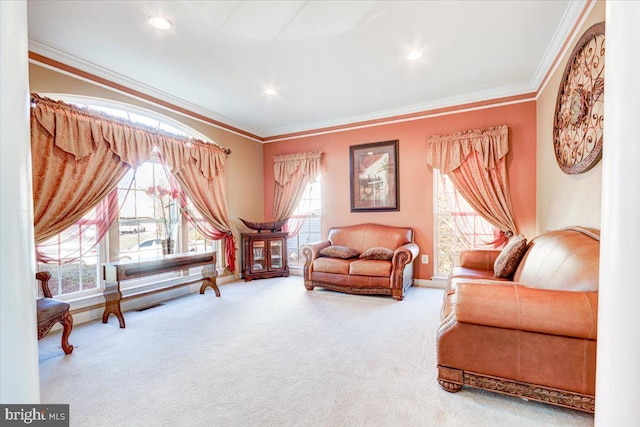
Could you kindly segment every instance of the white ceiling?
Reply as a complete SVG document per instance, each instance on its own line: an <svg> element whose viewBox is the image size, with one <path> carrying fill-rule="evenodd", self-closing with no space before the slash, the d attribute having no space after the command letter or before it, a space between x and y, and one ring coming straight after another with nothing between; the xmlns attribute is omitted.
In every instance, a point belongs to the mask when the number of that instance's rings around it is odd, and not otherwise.
<svg viewBox="0 0 640 427"><path fill-rule="evenodd" d="M426 1L28 1L29 50L262 137L420 111L536 91L584 6L584 0ZM148 26L146 17L160 13L170 18L175 26L165 33ZM425 52L422 58L412 63L404 57L415 48ZM264 88L274 86L279 92L274 97L264 94Z"/></svg>

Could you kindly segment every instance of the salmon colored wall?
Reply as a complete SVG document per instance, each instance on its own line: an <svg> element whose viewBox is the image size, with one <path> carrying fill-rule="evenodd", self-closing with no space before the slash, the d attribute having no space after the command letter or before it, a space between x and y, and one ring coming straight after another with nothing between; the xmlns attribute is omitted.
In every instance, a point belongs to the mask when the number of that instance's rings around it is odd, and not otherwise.
<svg viewBox="0 0 640 427"><path fill-rule="evenodd" d="M511 149L507 161L515 218L520 231L528 237L535 235L536 213L536 101L521 102L510 105L483 108L468 112L447 114L441 116L351 130L263 144L108 89L34 64L30 64L30 83L32 91L43 93L65 93L111 99L153 110L179 121L206 135L216 142L233 150L227 165L227 190L230 213L236 235L239 230L237 217L253 220L270 220L273 201L273 159L275 155L322 150L325 154L325 169L323 184L322 230L325 235L330 226L372 222L400 226L410 226L415 229L417 242L423 254L429 254L430 264L424 265L416 262L416 278L426 280L432 277L433 245L433 185L432 172L426 163L426 137L433 134L445 134L468 129L474 129L505 124L509 127ZM352 145L399 139L400 212L351 213L349 195L349 146Z"/></svg>
<svg viewBox="0 0 640 427"><path fill-rule="evenodd" d="M495 126L506 124L509 128L510 151L507 157L507 163L514 213L519 231L529 238L535 235L536 221L536 101L527 101L515 104L481 109L473 111L333 133L264 144L264 192L265 220L271 220L274 188L273 156L300 152L321 151L325 153L325 171L323 175L322 232L325 236L330 227L369 222L398 226L412 226L415 231L415 239L423 254L429 254L430 263L425 265L415 262L416 279L431 280L432 272L434 223L433 225L433 173L426 163L426 137L433 134L448 134L457 131ZM349 145L399 139L400 211L394 212L350 213L349 166Z"/></svg>

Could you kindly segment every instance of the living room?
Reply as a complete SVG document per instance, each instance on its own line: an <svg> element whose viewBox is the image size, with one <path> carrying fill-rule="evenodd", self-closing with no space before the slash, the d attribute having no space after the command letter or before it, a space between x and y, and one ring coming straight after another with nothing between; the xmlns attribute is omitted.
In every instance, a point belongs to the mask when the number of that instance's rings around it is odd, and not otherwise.
<svg viewBox="0 0 640 427"><path fill-rule="evenodd" d="M239 236L238 218L269 220L272 216L274 193L273 160L275 156L304 152L324 152L322 185L327 196L323 198L321 228L324 234L332 227L374 222L392 226L412 226L415 232L415 240L422 253L434 257L434 173L427 163L426 141L429 136L448 134L462 130L505 125L509 128L510 151L507 156L508 174L514 216L519 232L529 237L570 225L604 228L602 217L603 161L581 175L568 175L559 170L552 148L554 110L561 78L573 44L591 25L605 20L606 2L587 2L561 55L557 57L536 92L460 105L381 121L347 124L334 129L321 129L306 133L257 138L219 126L180 111L154 104L109 82L33 51L29 52L28 77L29 91L41 94L64 94L103 99L152 111L179 122L231 150L226 166L228 194L229 215L233 220L233 232ZM349 177L349 146L389 140L398 140L400 210L393 212L350 212L350 187L345 184ZM433 286L434 263L415 262L414 286ZM3 302L2 336L6 336L5 307ZM626 408L625 416L638 416ZM609 420L613 413L602 410ZM226 285L220 285L224 299ZM446 399L456 399L456 395L446 395ZM3 301L6 280L3 275ZM5 181L5 165L3 161L3 181ZM3 206L6 201L3 182ZM260 283L258 288L268 292Z"/></svg>

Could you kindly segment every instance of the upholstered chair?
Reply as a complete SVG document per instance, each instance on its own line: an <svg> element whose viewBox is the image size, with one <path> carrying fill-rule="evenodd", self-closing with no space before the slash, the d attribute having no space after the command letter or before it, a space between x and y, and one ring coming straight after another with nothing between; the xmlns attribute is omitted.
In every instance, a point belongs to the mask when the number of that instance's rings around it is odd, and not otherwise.
<svg viewBox="0 0 640 427"><path fill-rule="evenodd" d="M57 322L61 323L63 327L63 331L61 341L62 349L66 354L70 354L73 350L74 346L69 344L68 339L73 327L73 319L69 311L70 307L68 303L53 299L48 284L51 274L46 271L36 273L36 278L40 283L44 297L37 299L38 340L42 339Z"/></svg>

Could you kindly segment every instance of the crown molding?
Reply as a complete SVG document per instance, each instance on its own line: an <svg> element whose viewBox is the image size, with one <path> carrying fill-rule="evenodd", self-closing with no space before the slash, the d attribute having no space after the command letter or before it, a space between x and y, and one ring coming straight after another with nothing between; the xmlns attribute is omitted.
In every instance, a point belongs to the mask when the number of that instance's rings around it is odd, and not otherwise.
<svg viewBox="0 0 640 427"><path fill-rule="evenodd" d="M111 83L132 90L130 91L119 91L131 96L135 96L141 100L154 103L152 99L136 96L133 91L164 102L181 109L212 120L218 123L209 123L227 130L239 130L238 134L259 140L261 139L259 131L222 115L150 86L106 69L100 66L44 44L29 38L29 51L78 70L89 75L84 76L85 80L100 84L89 77L94 76ZM101 84L111 89L119 90L108 84ZM70 72L74 76L79 77L83 76ZM53 68L60 70L61 69L53 64ZM36 60L34 62L50 65Z"/></svg>
<svg viewBox="0 0 640 427"><path fill-rule="evenodd" d="M548 76L557 65L559 56L567 47L574 34L577 23L585 17L596 2L595 0L576 0L569 3L549 45L533 77L529 83L499 87L402 107L343 117L342 118L261 129L254 129L217 113L134 80L108 70L102 67L46 45L35 40L29 39L29 50L46 58L75 69L66 72L75 76L154 104L164 107L209 124L262 143L288 138L294 134L298 137L307 136L330 129L373 126L388 122L393 122L400 118L404 121L418 119L410 116L445 109L449 111L441 114L450 114L456 112L456 107L467 110L466 105L481 103L480 109L508 97L521 97L533 92L539 93ZM36 60L34 62L65 72L60 66ZM78 69L81 73L73 72ZM92 77L97 77L101 82ZM80 73L89 74L84 76Z"/></svg>
<svg viewBox="0 0 640 427"><path fill-rule="evenodd" d="M311 122L290 126L275 127L262 130L252 129L214 112L129 78L105 69L97 65L33 40L29 40L29 50L44 59L32 59L32 61L55 70L108 88L153 104L161 106L203 122L262 143L288 134L311 134L321 129L336 127L342 127L359 123L375 121L393 121L402 116L482 102L489 103L493 100L521 95L531 92L529 85L515 85L474 92L429 102L392 109L383 110L371 113L344 117L339 119Z"/></svg>
<svg viewBox="0 0 640 427"><path fill-rule="evenodd" d="M533 91L540 91L547 77L557 65L558 59L575 36L575 32L578 22L584 19L596 3L594 0L576 0L569 3L552 39L531 81L530 85Z"/></svg>
<svg viewBox="0 0 640 427"><path fill-rule="evenodd" d="M475 102L468 104L457 104L452 106L426 111L421 111L411 114L406 114L402 116L386 117L380 119L361 122L355 122L340 126L336 126L325 128L319 128L288 134L281 134L270 137L264 137L264 142L268 143L315 136L360 129L425 119L469 112L489 108L493 108L533 101L536 101L535 92L531 92L498 99L494 98L482 101Z"/></svg>
<svg viewBox="0 0 640 427"><path fill-rule="evenodd" d="M277 127L265 129L262 134L265 139L269 139L285 135L312 132L316 130L337 127L341 127L358 123L375 121L387 119L391 121L400 116L404 116L459 106L482 102L488 102L499 99L522 95L536 91L527 84L514 85L469 93L418 104L392 109L383 110L365 114L349 116L337 119L304 123L298 125Z"/></svg>

